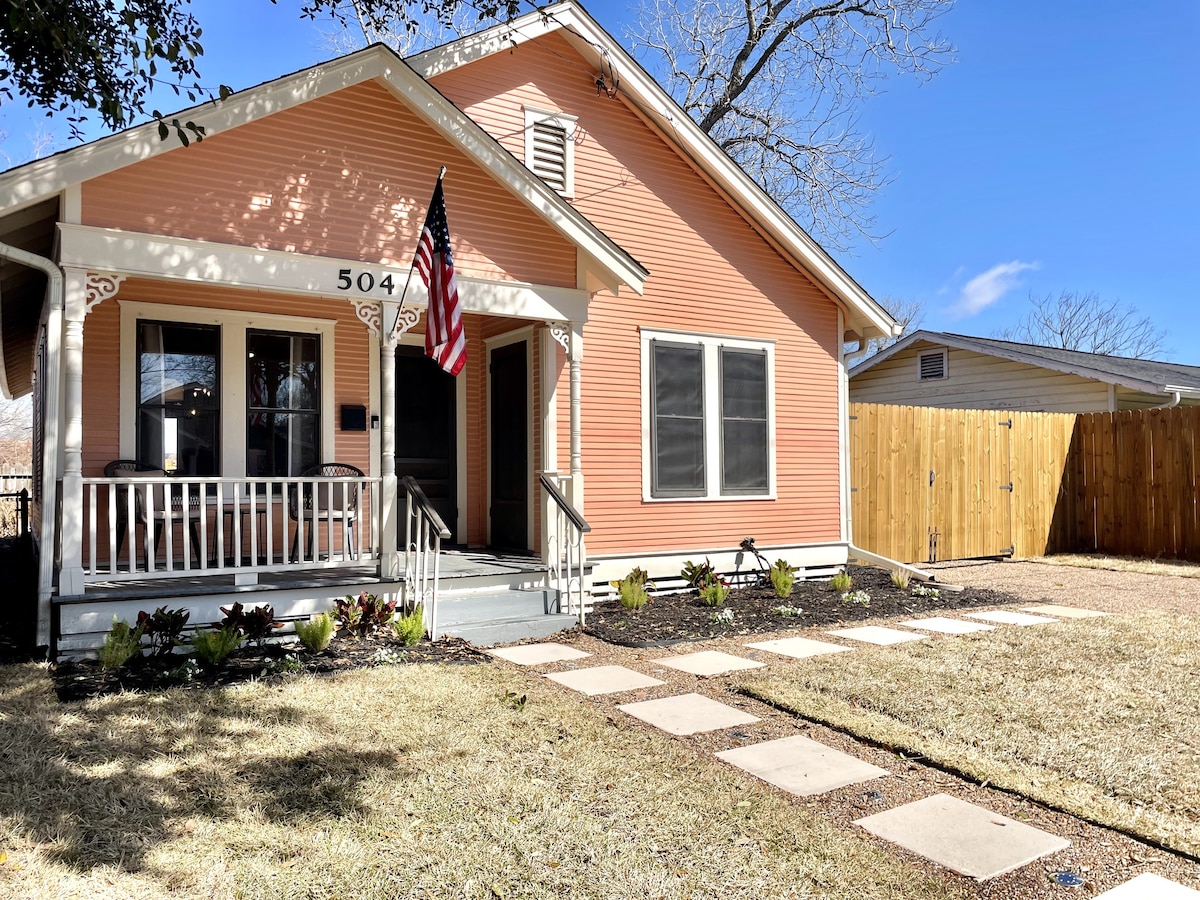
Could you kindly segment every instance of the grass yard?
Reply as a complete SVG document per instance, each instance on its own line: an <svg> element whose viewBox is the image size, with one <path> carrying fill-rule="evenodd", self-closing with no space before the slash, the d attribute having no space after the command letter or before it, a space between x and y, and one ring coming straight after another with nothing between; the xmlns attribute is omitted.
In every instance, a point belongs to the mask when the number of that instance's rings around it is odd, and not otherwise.
<svg viewBox="0 0 1200 900"><path fill-rule="evenodd" d="M1162 614L1137 614L1022 628L1008 627L965 637L942 638L815 659L781 672L744 678L749 694L800 714L958 770L989 783L1192 854L1200 854L1200 619Z"/></svg>
<svg viewBox="0 0 1200 900"><path fill-rule="evenodd" d="M492 666L398 665L328 677L262 681L227 689L119 695L60 706L44 671L30 665L0 667L0 896L7 898L159 897L186 898L657 898L963 898L958 889L881 850L716 760L699 758L674 741L608 715L548 684Z"/></svg>
<svg viewBox="0 0 1200 900"><path fill-rule="evenodd" d="M1037 558L1037 562L1054 565L1128 572L1151 575L1165 575L1181 577L1200 578L1200 565L1191 562L1171 560L1159 560L1092 554L1058 554L1051 556Z"/></svg>

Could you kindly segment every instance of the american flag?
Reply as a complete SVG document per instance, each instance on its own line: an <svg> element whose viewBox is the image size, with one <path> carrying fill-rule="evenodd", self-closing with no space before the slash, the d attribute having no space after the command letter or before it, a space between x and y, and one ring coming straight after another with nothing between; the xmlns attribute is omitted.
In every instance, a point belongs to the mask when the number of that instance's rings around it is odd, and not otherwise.
<svg viewBox="0 0 1200 900"><path fill-rule="evenodd" d="M425 341L426 355L433 359L449 374L457 376L466 362L466 345L462 326L441 177L439 177L430 205L417 249L415 264L422 280L428 289L429 298Z"/></svg>

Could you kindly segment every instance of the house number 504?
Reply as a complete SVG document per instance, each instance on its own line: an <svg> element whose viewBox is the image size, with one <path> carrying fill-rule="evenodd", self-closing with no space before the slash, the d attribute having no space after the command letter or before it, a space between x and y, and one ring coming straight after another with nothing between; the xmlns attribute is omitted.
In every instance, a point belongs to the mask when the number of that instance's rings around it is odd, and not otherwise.
<svg viewBox="0 0 1200 900"><path fill-rule="evenodd" d="M393 293L394 287L392 274L385 274L383 278L377 282L374 274L369 271L363 271L356 273L351 269L340 269L338 273L338 289L342 291L350 291L355 289L362 293L371 293L377 286L386 290L389 296Z"/></svg>

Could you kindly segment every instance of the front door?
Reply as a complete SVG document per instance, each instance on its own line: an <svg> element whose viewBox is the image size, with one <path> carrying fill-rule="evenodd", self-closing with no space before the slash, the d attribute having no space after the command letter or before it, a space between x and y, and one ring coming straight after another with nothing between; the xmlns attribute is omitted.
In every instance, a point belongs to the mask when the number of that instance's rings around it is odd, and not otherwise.
<svg viewBox="0 0 1200 900"><path fill-rule="evenodd" d="M526 342L520 341L492 349L490 361L490 393L489 412L491 436L490 459L490 542L493 547L500 549L528 550L527 532L529 467L527 431L528 425L528 375Z"/></svg>
<svg viewBox="0 0 1200 900"><path fill-rule="evenodd" d="M456 542L457 511L456 432L456 379L446 373L418 347L401 346L396 348L396 471L398 478L409 474L416 480L452 534L450 543Z"/></svg>

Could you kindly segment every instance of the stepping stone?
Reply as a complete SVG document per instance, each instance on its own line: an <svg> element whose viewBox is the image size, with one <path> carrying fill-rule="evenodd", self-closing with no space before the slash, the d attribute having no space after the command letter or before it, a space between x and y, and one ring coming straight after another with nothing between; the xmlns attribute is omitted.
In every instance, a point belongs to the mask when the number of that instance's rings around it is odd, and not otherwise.
<svg viewBox="0 0 1200 900"><path fill-rule="evenodd" d="M1064 618L1074 618L1079 619L1105 616L1110 614L1104 612L1052 604L1034 605L1021 608L1025 611Z"/></svg>
<svg viewBox="0 0 1200 900"><path fill-rule="evenodd" d="M954 871L981 881L1007 873L1041 857L1069 847L1070 841L992 812L984 808L944 794L938 794L888 811L860 819L855 822L869 832Z"/></svg>
<svg viewBox="0 0 1200 900"><path fill-rule="evenodd" d="M619 665L608 665L548 674L546 677L565 686L590 696L620 692L662 685L662 681Z"/></svg>
<svg viewBox="0 0 1200 900"><path fill-rule="evenodd" d="M574 660L588 657L590 654L565 645L552 642L546 642L491 650L487 651L492 655L523 666L531 666L563 661Z"/></svg>
<svg viewBox="0 0 1200 900"><path fill-rule="evenodd" d="M914 620L902 621L900 624L911 628L941 633L958 635L991 630L997 626L973 622L969 622L940 616Z"/></svg>
<svg viewBox="0 0 1200 900"><path fill-rule="evenodd" d="M878 626L865 626L836 630L827 632L833 635L883 646L925 639L925 635Z"/></svg>
<svg viewBox="0 0 1200 900"><path fill-rule="evenodd" d="M718 730L759 721L759 718L698 694L691 693L682 695L621 705L616 708L634 717L674 735L687 735Z"/></svg>
<svg viewBox="0 0 1200 900"><path fill-rule="evenodd" d="M860 760L852 756L800 735L737 748L717 753L717 757L742 769L768 783L799 796L810 796L889 774L886 770Z"/></svg>
<svg viewBox="0 0 1200 900"><path fill-rule="evenodd" d="M788 638L747 644L743 646L799 659L833 653L848 652L854 648L841 645L799 637Z"/></svg>
<svg viewBox="0 0 1200 900"><path fill-rule="evenodd" d="M996 623L1023 626L1052 623L1057 623L1057 619L1006 610L994 610L963 614L968 617Z"/></svg>
<svg viewBox="0 0 1200 900"><path fill-rule="evenodd" d="M1097 896L1094 900L1200 900L1200 892L1151 873L1145 873L1129 881Z"/></svg>
<svg viewBox="0 0 1200 900"><path fill-rule="evenodd" d="M746 659L718 651L703 651L690 654L666 657L654 660L658 664L700 676L713 676L735 671L763 667L764 663Z"/></svg>

